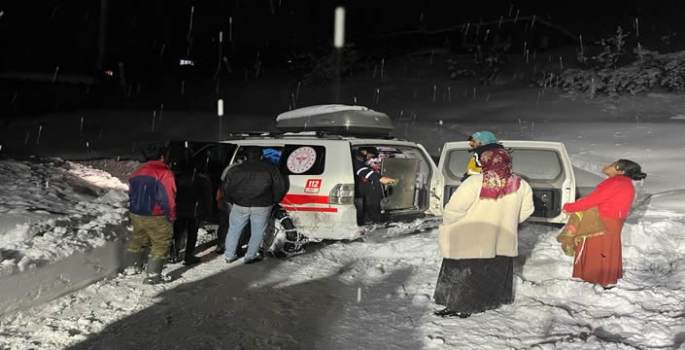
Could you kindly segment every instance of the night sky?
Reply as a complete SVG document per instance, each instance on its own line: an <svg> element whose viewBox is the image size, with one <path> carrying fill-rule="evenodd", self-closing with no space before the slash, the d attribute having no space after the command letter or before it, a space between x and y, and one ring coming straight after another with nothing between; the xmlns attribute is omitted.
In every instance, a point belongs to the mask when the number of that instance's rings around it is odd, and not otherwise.
<svg viewBox="0 0 685 350"><path fill-rule="evenodd" d="M242 55L252 57L259 51L267 63L270 57L277 61L290 51L305 50L313 46L331 46L333 10L338 5L345 5L347 13L347 42L353 42L361 47L377 47L383 34L420 29L429 32L452 28L466 22L492 21L512 16L518 11L520 16L537 16L589 38L606 36L620 24L630 30L635 18L639 18L644 34L653 33L657 36L681 29L684 22L680 18L685 11L685 1L671 0L650 1L644 0L563 1L524 0L515 2L500 0L469 1L443 0L404 1L377 0L367 1L295 0L172 1L152 0L83 0L59 1L8 1L0 7L0 71L52 71L59 65L62 71L89 73L95 69L98 51L101 3L106 5L105 67L123 61L134 64L164 57L171 62L184 57L201 60L210 56L215 60L219 32L223 31L225 47L229 48L237 61ZM191 9L194 5L193 26L189 34ZM189 36L192 42L189 50Z"/></svg>

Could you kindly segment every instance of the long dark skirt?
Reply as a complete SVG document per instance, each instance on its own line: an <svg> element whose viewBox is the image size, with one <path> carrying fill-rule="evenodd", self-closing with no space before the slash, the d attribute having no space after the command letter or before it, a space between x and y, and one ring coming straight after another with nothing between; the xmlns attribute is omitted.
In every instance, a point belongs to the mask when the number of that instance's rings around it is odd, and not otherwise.
<svg viewBox="0 0 685 350"><path fill-rule="evenodd" d="M443 259L442 265L437 282L434 296L436 304L442 305L455 312L468 313L477 313L497 308L504 304L509 304L513 302L513 257L497 256L490 259L465 259L461 260Z"/></svg>

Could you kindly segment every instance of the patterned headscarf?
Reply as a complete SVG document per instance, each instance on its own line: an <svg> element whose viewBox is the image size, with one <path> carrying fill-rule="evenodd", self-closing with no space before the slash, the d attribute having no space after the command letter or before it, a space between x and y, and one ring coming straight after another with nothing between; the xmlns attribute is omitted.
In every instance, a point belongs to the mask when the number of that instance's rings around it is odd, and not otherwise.
<svg viewBox="0 0 685 350"><path fill-rule="evenodd" d="M480 194L480 198L484 198L497 199L505 195L516 192L520 186L521 178L513 173L510 157L506 149L492 149L482 152L481 157L483 180L482 188Z"/></svg>

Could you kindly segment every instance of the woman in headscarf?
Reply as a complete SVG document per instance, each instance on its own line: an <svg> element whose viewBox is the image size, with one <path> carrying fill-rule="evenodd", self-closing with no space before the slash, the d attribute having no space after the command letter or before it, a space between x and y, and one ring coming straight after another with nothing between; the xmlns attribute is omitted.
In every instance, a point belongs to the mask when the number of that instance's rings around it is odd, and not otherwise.
<svg viewBox="0 0 685 350"><path fill-rule="evenodd" d="M481 153L482 173L470 176L461 184L451 197L444 211L442 224L439 228L439 243L443 260L437 283L434 297L436 304L445 305L444 309L434 312L439 316L457 316L463 318L513 302L513 257L518 256L518 225L529 217L534 211L532 189L528 183L513 173L509 153L504 149L493 149Z"/></svg>
<svg viewBox="0 0 685 350"><path fill-rule="evenodd" d="M585 238L576 247L574 259L573 277L578 277L588 282L599 284L606 289L612 288L623 275L621 238L621 234L625 219L628 215L633 202L635 192L632 180L643 180L647 175L641 171L641 165L629 160L621 159L604 167L602 171L608 178L603 181L587 196L573 203L568 203L563 206L564 212L570 213L583 211L595 206L598 207L600 217L606 228L604 234Z"/></svg>

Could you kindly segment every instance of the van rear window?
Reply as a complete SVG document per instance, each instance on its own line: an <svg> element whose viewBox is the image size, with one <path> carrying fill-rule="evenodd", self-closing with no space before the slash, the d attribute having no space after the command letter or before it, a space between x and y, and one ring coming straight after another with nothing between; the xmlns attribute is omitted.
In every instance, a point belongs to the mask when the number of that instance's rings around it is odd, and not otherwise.
<svg viewBox="0 0 685 350"><path fill-rule="evenodd" d="M323 173L325 169L325 164L326 150L324 146L294 145L285 145L281 153L279 165L279 168L282 173L288 175L319 175Z"/></svg>
<svg viewBox="0 0 685 350"><path fill-rule="evenodd" d="M524 149L509 149L511 157L514 172L525 177L526 179L536 181L552 181L556 179L563 173L562 168L562 161L557 152L552 150ZM466 171L468 162L474 153L464 150L451 150L448 155L447 169L450 176L455 179L461 178Z"/></svg>

